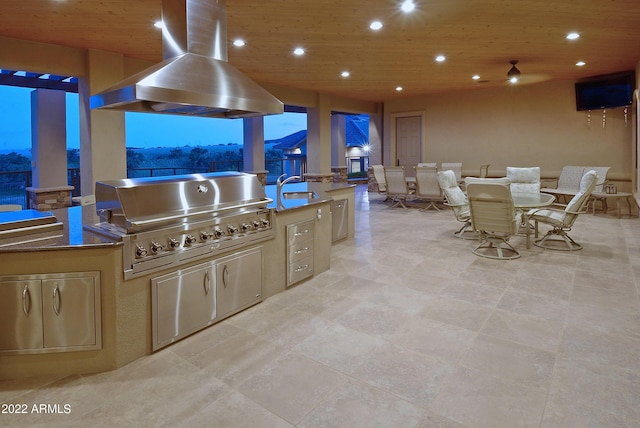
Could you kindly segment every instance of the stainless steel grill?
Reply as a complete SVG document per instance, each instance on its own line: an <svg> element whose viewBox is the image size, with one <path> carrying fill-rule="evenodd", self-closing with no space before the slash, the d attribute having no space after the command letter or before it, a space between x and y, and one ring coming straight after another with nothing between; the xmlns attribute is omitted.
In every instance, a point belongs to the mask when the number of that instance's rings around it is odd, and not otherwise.
<svg viewBox="0 0 640 428"><path fill-rule="evenodd" d="M258 242L273 238L272 209L267 208L271 200L265 196L264 188L253 174L229 172L150 178L113 180L95 183L96 208L101 222L88 228L95 232L121 239L124 245L123 258L125 279L180 265L184 263L231 250L241 249Z"/></svg>

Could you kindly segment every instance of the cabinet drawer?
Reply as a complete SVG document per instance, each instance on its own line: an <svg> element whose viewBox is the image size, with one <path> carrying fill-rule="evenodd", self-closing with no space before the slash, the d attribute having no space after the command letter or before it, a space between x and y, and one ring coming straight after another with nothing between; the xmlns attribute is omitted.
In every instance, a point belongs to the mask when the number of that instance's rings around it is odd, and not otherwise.
<svg viewBox="0 0 640 428"><path fill-rule="evenodd" d="M291 263L288 266L288 284L292 284L297 282L308 277L312 276L314 271L314 265L313 254L311 257L307 257Z"/></svg>
<svg viewBox="0 0 640 428"><path fill-rule="evenodd" d="M314 239L314 220L309 220L303 222L292 224L287 226L287 230L288 246L299 244L303 242L309 241Z"/></svg>
<svg viewBox="0 0 640 428"><path fill-rule="evenodd" d="M292 263L308 257L313 257L313 241L306 241L289 246L288 253L288 259L289 263Z"/></svg>

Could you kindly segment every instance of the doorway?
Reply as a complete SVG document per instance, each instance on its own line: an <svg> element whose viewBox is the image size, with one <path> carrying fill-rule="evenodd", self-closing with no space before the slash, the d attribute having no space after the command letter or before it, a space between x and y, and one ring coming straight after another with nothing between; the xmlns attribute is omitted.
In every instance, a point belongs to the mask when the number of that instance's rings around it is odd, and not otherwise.
<svg viewBox="0 0 640 428"><path fill-rule="evenodd" d="M395 143L396 149L395 164L399 166L404 166L406 176L413 176L414 172L413 168L420 162L422 162L423 132L423 115L414 113L412 114L396 115L394 122L395 128Z"/></svg>

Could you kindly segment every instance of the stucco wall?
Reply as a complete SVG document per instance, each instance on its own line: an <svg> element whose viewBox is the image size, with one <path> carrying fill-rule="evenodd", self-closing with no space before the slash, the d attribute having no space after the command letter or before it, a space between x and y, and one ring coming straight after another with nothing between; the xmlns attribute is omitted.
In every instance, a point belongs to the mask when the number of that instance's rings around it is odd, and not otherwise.
<svg viewBox="0 0 640 428"><path fill-rule="evenodd" d="M603 128L602 110L592 111L589 125L587 112L576 112L573 81L559 81L491 89L482 89L389 101L385 103L385 142L385 163L393 161L393 142L391 121L396 114L403 112L425 112L423 161L448 162L462 161L465 175L477 174L481 164L491 163L491 175L503 175L507 166L541 166L543 176L558 175L563 165L596 165L611 166L610 177L630 180L632 173L632 149L635 108L628 109L626 126L622 108L606 110L606 123Z"/></svg>

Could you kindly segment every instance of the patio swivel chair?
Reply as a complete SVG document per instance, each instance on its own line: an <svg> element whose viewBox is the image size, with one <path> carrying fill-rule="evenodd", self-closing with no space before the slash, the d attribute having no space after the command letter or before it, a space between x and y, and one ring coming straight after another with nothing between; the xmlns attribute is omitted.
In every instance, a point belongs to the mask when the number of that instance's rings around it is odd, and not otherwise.
<svg viewBox="0 0 640 428"><path fill-rule="evenodd" d="M386 194L394 203L391 207L401 206L407 208L405 204L412 192L409 188L406 180L405 171L403 166L397 167L385 167Z"/></svg>
<svg viewBox="0 0 640 428"><path fill-rule="evenodd" d="M541 184L540 175L540 167L506 167L506 177L511 183L510 188L512 193L540 193ZM529 224L523 224L522 226L526 228L530 231L533 227ZM521 218L525 221L525 215Z"/></svg>
<svg viewBox="0 0 640 428"><path fill-rule="evenodd" d="M386 194L386 183L384 169L384 165L372 165L373 173L376 182L378 187L378 192L381 194ZM388 195L385 200L389 199Z"/></svg>
<svg viewBox="0 0 640 428"><path fill-rule="evenodd" d="M460 162L456 162L452 163L442 163L441 166L441 170L451 170L455 173L456 179L458 183L463 183L462 172L462 163Z"/></svg>
<svg viewBox="0 0 640 428"><path fill-rule="evenodd" d="M506 260L519 258L520 254L509 242L509 238L517 233L521 218L521 214L515 209L510 189L510 185L493 182L475 182L467 184L467 192L470 209L472 227L480 235L480 243L472 250L474 254L486 258Z"/></svg>
<svg viewBox="0 0 640 428"><path fill-rule="evenodd" d="M415 167L416 179L416 198L429 203L426 207L419 210L424 211L434 208L437 212L441 210L437 205L437 203L444 203L444 198L442 190L438 183L437 174L437 168L433 167Z"/></svg>
<svg viewBox="0 0 640 428"><path fill-rule="evenodd" d="M540 180L540 167L507 167L506 172L506 176L509 180L511 184L510 188L512 193L539 193L541 185Z"/></svg>
<svg viewBox="0 0 640 428"><path fill-rule="evenodd" d="M437 178L445 199L445 205L451 207L456 219L460 222L464 223L460 229L453 233L455 237L463 239L477 239L478 235L471 229L469 205L467 198L459 186L454 171L451 170L437 171Z"/></svg>
<svg viewBox="0 0 640 428"><path fill-rule="evenodd" d="M542 209L533 209L528 212L529 219L533 220L535 224L535 237L538 238L538 224L543 223L552 227L541 239L534 240L534 245L547 249L565 251L574 251L582 249L582 245L579 244L572 238L568 234L577 218L579 214L587 212L587 205L591 194L594 190L598 180L598 176L595 170L590 170L583 175L581 179L579 191L566 206L564 210L548 208Z"/></svg>

